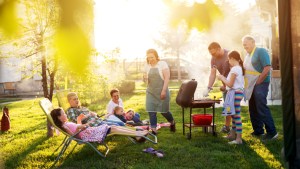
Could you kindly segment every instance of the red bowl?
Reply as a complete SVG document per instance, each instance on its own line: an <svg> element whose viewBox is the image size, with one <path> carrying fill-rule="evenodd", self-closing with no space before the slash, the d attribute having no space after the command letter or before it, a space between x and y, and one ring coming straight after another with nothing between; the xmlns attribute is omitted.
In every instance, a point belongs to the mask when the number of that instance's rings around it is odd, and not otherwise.
<svg viewBox="0 0 300 169"><path fill-rule="evenodd" d="M193 113L192 118L194 125L210 125L212 121L212 117L214 117L210 114L194 114Z"/></svg>

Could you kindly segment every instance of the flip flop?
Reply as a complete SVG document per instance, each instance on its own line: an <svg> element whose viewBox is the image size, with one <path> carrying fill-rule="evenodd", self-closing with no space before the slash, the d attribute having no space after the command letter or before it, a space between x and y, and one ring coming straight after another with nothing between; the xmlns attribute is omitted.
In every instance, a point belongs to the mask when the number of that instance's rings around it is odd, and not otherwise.
<svg viewBox="0 0 300 169"><path fill-rule="evenodd" d="M156 150L154 148L150 147L146 149L143 149L143 152L151 154L155 154Z"/></svg>
<svg viewBox="0 0 300 169"><path fill-rule="evenodd" d="M158 158L160 158L164 157L164 152L162 150L158 150L154 152L157 152L155 153Z"/></svg>
<svg viewBox="0 0 300 169"><path fill-rule="evenodd" d="M164 152L161 150L155 150L154 148L150 147L151 148L144 149L143 152L155 155L159 158L165 157L164 156Z"/></svg>

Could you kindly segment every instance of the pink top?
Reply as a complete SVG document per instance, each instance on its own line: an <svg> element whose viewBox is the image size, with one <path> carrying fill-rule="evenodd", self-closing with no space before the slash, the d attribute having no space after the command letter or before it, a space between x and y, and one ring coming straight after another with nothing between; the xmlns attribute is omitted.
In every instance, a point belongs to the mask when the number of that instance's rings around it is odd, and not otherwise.
<svg viewBox="0 0 300 169"><path fill-rule="evenodd" d="M70 133L71 131L73 135L75 133L77 128L80 124L78 124L71 122L66 122L66 124L65 122L63 126L68 129L69 129ZM83 137L82 136L82 132L81 132L78 134L79 138Z"/></svg>

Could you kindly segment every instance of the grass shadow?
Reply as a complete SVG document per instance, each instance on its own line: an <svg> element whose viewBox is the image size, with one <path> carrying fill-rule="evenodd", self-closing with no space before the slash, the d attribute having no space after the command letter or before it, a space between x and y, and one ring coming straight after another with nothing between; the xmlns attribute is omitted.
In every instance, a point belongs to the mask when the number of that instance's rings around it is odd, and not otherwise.
<svg viewBox="0 0 300 169"><path fill-rule="evenodd" d="M27 146L26 147L24 150L20 151L10 154L9 158L5 161L5 166L8 168L19 168L17 167L22 166L23 161L27 159L29 154L30 154L34 152L39 150L38 149L37 147L41 145L48 139L46 136L46 135L37 138ZM32 165L31 167L33 167Z"/></svg>

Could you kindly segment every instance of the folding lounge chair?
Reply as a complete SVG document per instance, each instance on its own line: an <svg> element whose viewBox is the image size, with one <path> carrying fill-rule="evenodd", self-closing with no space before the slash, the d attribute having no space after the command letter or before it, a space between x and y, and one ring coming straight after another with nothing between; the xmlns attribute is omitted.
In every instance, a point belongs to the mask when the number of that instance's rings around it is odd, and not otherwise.
<svg viewBox="0 0 300 169"><path fill-rule="evenodd" d="M94 142L87 142L82 140L75 137L80 131L72 135L62 130L54 124L54 122L50 114L50 112L54 109L53 105L50 101L49 99L45 98L39 101L40 106L44 112L46 114L47 118L53 127L58 130L65 135L65 137L63 141L59 147L56 149L60 149L58 148L63 145L63 146L53 165L51 166L54 166L58 161L64 153L72 141L76 141L77 142L74 148L79 144L86 144L88 145L94 150L102 157L106 157L109 151L109 148L106 143L98 144L100 143ZM140 136L151 142L155 144L157 143L157 137L153 135L152 136L154 137L154 141L149 138L145 136ZM105 148L104 154L102 153L96 148L99 145L103 145ZM125 135L121 133L115 133L113 134L109 134L107 137L114 135Z"/></svg>
<svg viewBox="0 0 300 169"><path fill-rule="evenodd" d="M62 107L65 112L67 112L67 110L70 106L67 99L67 96L70 91L71 90L56 90L56 95L58 102L59 106ZM153 137L155 139L153 140L152 140L147 137L146 136L146 140L147 140L155 144L157 144L157 137L151 133L149 131L149 135ZM137 143L136 140L129 136L127 137L132 143L136 144ZM102 114L101 115L97 115L98 117L102 117L106 114ZM127 125L127 127L132 129L134 130L137 128L132 127L128 127Z"/></svg>

